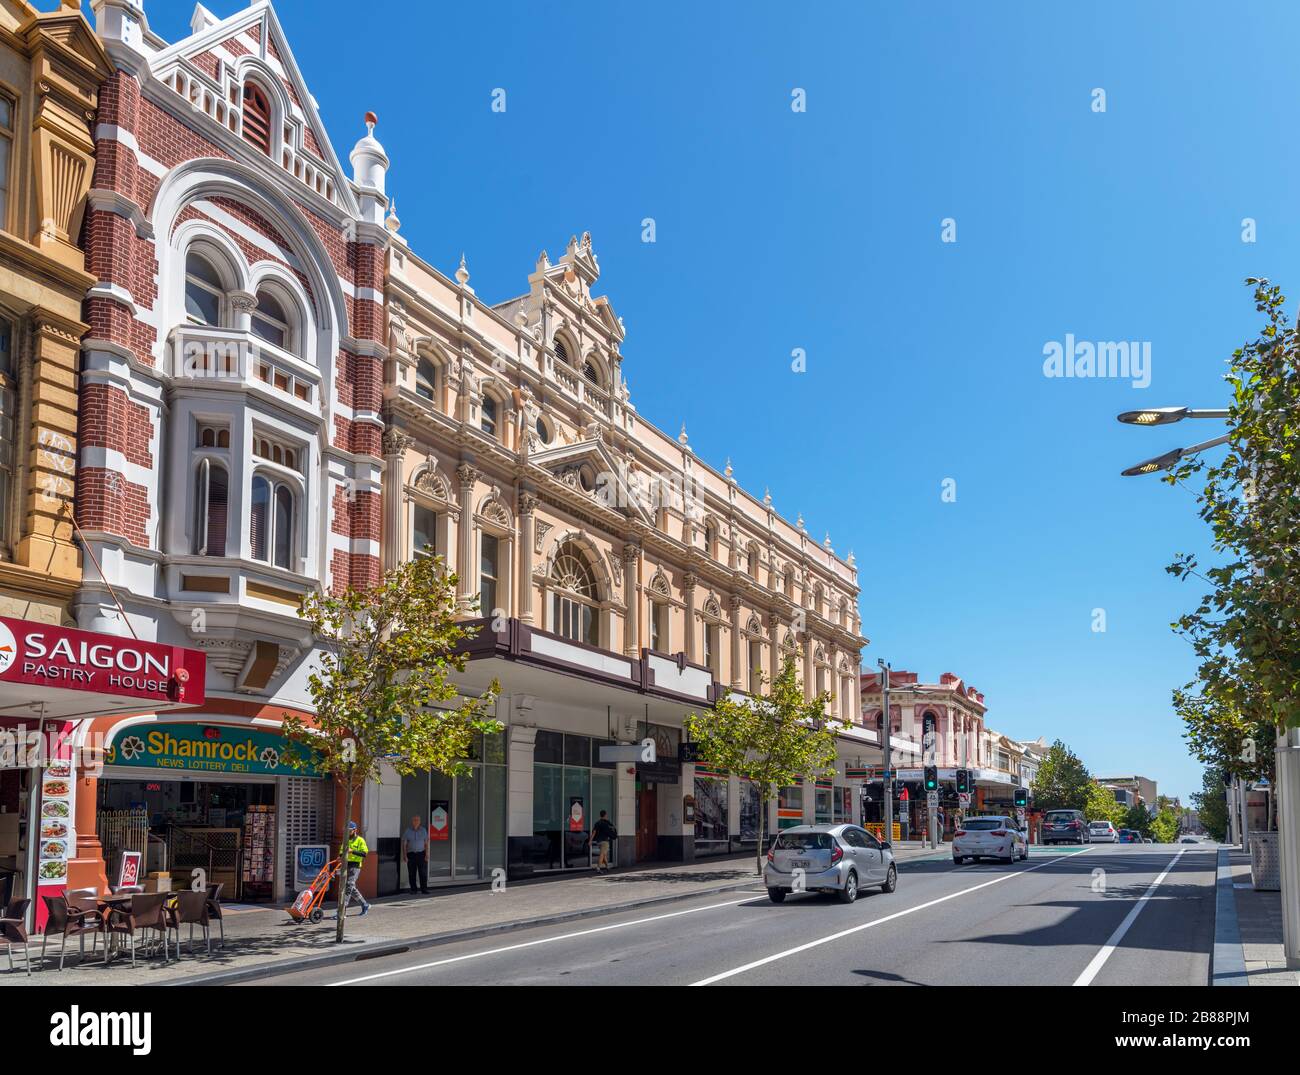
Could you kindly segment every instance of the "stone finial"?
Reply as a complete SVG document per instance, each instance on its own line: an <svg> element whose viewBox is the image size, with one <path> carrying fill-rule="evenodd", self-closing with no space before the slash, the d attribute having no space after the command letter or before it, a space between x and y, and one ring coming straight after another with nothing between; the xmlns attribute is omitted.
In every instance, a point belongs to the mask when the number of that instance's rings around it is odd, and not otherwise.
<svg viewBox="0 0 1300 1075"><path fill-rule="evenodd" d="M725 475L728 480L733 480L734 474L730 458L728 457L726 461L724 472Z"/></svg>
<svg viewBox="0 0 1300 1075"><path fill-rule="evenodd" d="M823 547L828 551L831 551L832 547L831 540L828 532L826 532L823 543Z"/></svg>
<svg viewBox="0 0 1300 1075"><path fill-rule="evenodd" d="M678 437L678 441L682 446L686 446L688 443L688 438L685 423L683 423Z"/></svg>
<svg viewBox="0 0 1300 1075"><path fill-rule="evenodd" d="M390 161L383 147L374 136L374 130L377 124L376 113L368 111L363 118L367 132L355 145L350 155L350 160L353 166L353 178L356 185L364 190L384 194L385 180Z"/></svg>
<svg viewBox="0 0 1300 1075"><path fill-rule="evenodd" d="M385 222L385 226L389 232L396 235L400 228L400 220L397 214L396 207L395 198L391 200L388 213Z"/></svg>
<svg viewBox="0 0 1300 1075"><path fill-rule="evenodd" d="M456 280L463 286L467 284L470 278L470 274L467 268L464 252L462 252L459 265L455 273Z"/></svg>
<svg viewBox="0 0 1300 1075"><path fill-rule="evenodd" d="M766 507L770 509L772 506L773 501L770 492L770 488L765 487L765 493L763 498L763 502Z"/></svg>
<svg viewBox="0 0 1300 1075"><path fill-rule="evenodd" d="M802 532L806 532L805 522L800 511L797 515L797 529Z"/></svg>

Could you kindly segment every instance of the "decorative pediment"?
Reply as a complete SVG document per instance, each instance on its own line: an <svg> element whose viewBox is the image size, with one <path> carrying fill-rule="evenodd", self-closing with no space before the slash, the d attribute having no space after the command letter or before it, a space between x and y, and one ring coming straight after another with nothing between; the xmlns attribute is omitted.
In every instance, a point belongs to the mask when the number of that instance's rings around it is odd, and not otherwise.
<svg viewBox="0 0 1300 1075"><path fill-rule="evenodd" d="M648 585L648 589L650 593L666 600L671 599L671 587L667 579L661 571L657 570L655 574L651 579Z"/></svg>
<svg viewBox="0 0 1300 1075"><path fill-rule="evenodd" d="M451 484L447 478L439 472L435 462L429 461L415 474L410 486L416 491L433 499L448 503L452 502Z"/></svg>
<svg viewBox="0 0 1300 1075"><path fill-rule="evenodd" d="M649 524L653 522L649 496L629 480L626 466L615 459L601 440L594 438L555 447L530 455L529 462L569 488L590 498L599 504Z"/></svg>

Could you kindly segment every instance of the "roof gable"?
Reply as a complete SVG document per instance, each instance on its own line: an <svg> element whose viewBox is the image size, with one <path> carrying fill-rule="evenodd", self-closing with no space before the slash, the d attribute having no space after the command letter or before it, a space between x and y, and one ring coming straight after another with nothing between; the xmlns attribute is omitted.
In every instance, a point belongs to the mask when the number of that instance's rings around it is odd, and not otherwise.
<svg viewBox="0 0 1300 1075"><path fill-rule="evenodd" d="M155 53L150 60L150 73L233 134L239 135L242 121L242 88L249 79L255 80L268 95L272 108L271 158L304 186L351 213L358 211L348 175L337 156L273 7L265 0L259 0L246 9L219 21L199 4L195 11L193 34Z"/></svg>

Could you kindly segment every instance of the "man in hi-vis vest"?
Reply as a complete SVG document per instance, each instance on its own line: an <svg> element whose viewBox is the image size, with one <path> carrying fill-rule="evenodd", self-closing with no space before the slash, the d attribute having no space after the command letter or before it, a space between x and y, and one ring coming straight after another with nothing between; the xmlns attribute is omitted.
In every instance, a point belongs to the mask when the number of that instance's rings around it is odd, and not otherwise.
<svg viewBox="0 0 1300 1075"><path fill-rule="evenodd" d="M370 906L358 889L356 883L369 850L366 842L359 832L356 821L349 821L348 826L349 837L346 846L347 864L347 885L344 905L339 913L346 914L346 908L352 905L354 895L361 905L360 917L364 917L370 910Z"/></svg>

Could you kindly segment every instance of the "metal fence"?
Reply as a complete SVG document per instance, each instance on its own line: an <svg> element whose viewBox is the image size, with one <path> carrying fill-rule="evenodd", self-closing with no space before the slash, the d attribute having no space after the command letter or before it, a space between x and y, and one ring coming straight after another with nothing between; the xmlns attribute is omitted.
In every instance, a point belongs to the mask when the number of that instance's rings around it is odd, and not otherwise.
<svg viewBox="0 0 1300 1075"><path fill-rule="evenodd" d="M98 836L106 864L111 874L123 851L136 851L144 855L141 877L149 872L149 813L142 808L99 812L97 820Z"/></svg>

